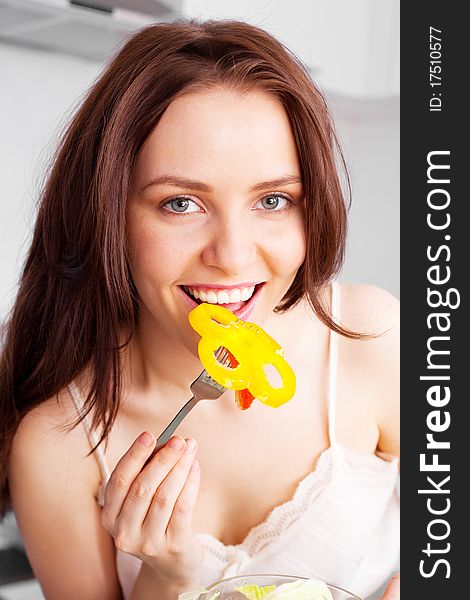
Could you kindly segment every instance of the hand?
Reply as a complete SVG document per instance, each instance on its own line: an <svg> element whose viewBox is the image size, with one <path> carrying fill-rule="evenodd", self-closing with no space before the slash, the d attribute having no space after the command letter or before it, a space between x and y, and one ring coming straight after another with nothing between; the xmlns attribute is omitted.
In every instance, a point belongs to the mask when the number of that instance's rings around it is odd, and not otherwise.
<svg viewBox="0 0 470 600"><path fill-rule="evenodd" d="M203 558L203 548L192 530L192 515L199 488L200 474L199 464L195 459L196 441L175 436L144 466L156 443L154 436L144 431L120 460L111 475L105 491L105 500L102 512L102 524L113 537L116 548L137 557L153 569L161 580L173 584L184 584L197 581Z"/></svg>
<svg viewBox="0 0 470 600"><path fill-rule="evenodd" d="M386 588L383 596L381 600L400 600L400 574L398 573L393 576L389 582Z"/></svg>

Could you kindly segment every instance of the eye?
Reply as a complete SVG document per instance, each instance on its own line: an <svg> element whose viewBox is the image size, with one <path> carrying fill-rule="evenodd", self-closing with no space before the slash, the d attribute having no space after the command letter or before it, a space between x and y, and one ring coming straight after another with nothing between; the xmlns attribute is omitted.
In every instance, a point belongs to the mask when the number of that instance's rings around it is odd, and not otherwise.
<svg viewBox="0 0 470 600"><path fill-rule="evenodd" d="M187 197L181 196L182 197L177 197L165 202L162 206L165 210L171 213L189 214L190 213L201 212L200 207L194 201Z"/></svg>
<svg viewBox="0 0 470 600"><path fill-rule="evenodd" d="M273 212L277 212L288 209L291 204L291 200L284 195L279 193L272 193L258 201L253 207L258 210L260 209Z"/></svg>

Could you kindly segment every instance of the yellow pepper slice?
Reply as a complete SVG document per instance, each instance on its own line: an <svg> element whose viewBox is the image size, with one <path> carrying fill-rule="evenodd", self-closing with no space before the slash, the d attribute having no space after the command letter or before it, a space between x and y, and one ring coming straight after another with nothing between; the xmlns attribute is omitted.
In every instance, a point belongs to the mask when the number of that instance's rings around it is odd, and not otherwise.
<svg viewBox="0 0 470 600"><path fill-rule="evenodd" d="M194 330L202 336L198 346L199 356L204 367L211 377L221 385L229 389L240 390L248 389L255 398L272 407L278 407L291 399L295 392L296 381L294 372L285 359L280 345L258 326L253 323L242 321L227 309L219 305L202 303L189 313L189 321ZM222 346L227 349L238 363L235 367L227 367L218 362L215 353ZM270 383L265 369L269 364L279 372L282 384L276 388Z"/></svg>

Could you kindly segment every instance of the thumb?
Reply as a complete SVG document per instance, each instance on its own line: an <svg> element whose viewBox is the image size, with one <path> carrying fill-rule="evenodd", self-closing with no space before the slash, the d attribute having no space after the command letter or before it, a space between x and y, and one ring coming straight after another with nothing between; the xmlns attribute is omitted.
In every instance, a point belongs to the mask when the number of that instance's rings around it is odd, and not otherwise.
<svg viewBox="0 0 470 600"><path fill-rule="evenodd" d="M387 586L383 596L381 600L400 600L400 574L398 573L393 576L389 582Z"/></svg>

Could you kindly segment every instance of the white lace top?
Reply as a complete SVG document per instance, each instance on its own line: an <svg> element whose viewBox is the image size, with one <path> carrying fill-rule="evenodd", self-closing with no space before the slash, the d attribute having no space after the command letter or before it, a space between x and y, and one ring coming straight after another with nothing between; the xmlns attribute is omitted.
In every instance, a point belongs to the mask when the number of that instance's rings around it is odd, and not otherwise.
<svg viewBox="0 0 470 600"><path fill-rule="evenodd" d="M252 528L241 544L227 546L210 534L198 534L205 549L205 556L201 580L203 587L221 578L239 574L276 573L317 578L350 590L365 598L380 586L396 566L399 552L399 501L396 489L398 470L398 458L381 454L362 454L344 447L335 440L335 408L338 335L331 331L329 357L329 431L330 445L320 456L315 469L299 482L293 498L273 509L264 522ZM117 550L117 570L125 600L129 599L141 564L138 559ZM103 483L98 501L102 504L103 491L110 474L102 448L98 447L95 453L103 476ZM339 318L339 286L335 283L332 287L332 312L335 319ZM76 387L72 385L69 391L79 411L82 405L82 400ZM83 422L92 445L96 444L95 433L89 428L89 420Z"/></svg>

